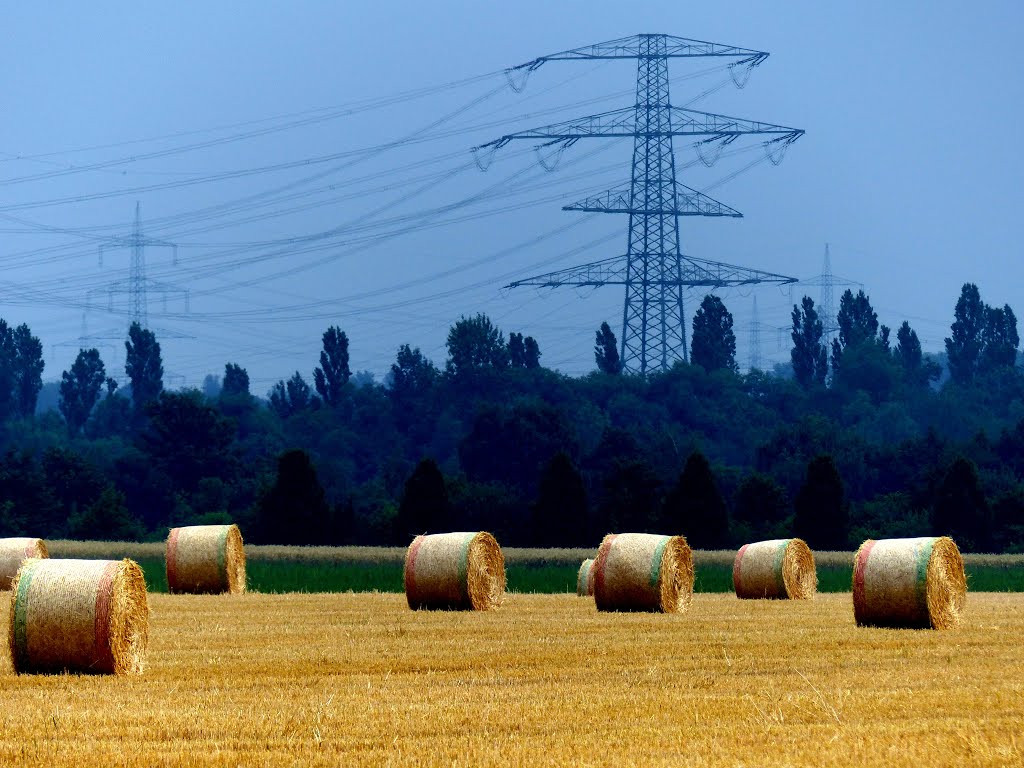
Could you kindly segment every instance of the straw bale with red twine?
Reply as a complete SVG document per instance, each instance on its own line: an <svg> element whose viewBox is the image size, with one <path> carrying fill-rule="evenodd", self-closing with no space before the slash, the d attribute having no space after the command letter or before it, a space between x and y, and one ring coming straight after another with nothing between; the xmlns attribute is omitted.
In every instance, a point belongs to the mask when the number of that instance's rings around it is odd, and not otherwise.
<svg viewBox="0 0 1024 768"><path fill-rule="evenodd" d="M12 584L9 623L9 647L14 668L17 673L51 673L64 671L105 674L139 674L143 671L148 642L149 614L146 587L142 569L133 561L30 559L22 565Z"/></svg>

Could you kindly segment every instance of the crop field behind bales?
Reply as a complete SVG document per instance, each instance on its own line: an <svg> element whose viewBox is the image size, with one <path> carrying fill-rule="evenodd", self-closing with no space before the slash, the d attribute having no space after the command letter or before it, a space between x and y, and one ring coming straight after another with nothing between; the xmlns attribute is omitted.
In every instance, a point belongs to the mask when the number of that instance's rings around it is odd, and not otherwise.
<svg viewBox="0 0 1024 768"><path fill-rule="evenodd" d="M303 547L246 545L249 589L261 592L403 592L404 547ZM583 559L594 556L595 549L532 549L504 548L508 586L512 592L557 594L575 591L577 571ZM167 592L163 543L87 542L55 541L48 543L52 557L113 558L132 557L143 567L149 591ZM990 555L968 554L963 557L971 591L1024 592L1024 555ZM735 550L693 552L696 573L695 592L733 592L732 571ZM853 552L820 552L815 554L820 592L842 592L851 590Z"/></svg>
<svg viewBox="0 0 1024 768"><path fill-rule="evenodd" d="M964 627L950 632L868 629L853 626L850 594L823 595L805 602L740 601L729 595L698 594L686 615L597 614L592 600L568 595L509 595L501 609L487 613L411 612L396 594L189 596L152 595L149 664L143 677L13 676L5 644L0 659L5 704L0 732L0 763L6 766L159 765L220 766L540 765L835 766L1009 766L1024 762L1023 595L971 594ZM8 601L4 600L0 621L7 626Z"/></svg>

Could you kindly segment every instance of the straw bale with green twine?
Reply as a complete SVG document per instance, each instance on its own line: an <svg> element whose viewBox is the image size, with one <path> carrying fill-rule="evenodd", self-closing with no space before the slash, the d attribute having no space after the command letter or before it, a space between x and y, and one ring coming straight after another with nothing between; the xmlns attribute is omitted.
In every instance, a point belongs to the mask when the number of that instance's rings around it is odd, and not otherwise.
<svg viewBox="0 0 1024 768"><path fill-rule="evenodd" d="M149 614L146 587L142 569L133 561L30 559L23 564L12 584L9 620L9 653L17 673L55 673L64 671L103 674L139 674L143 671L148 642Z"/></svg>
<svg viewBox="0 0 1024 768"><path fill-rule="evenodd" d="M408 548L404 569L404 587L409 606L413 609L468 610L489 610L500 605L505 591L506 579L503 552L493 536L486 532L457 532L417 536Z"/></svg>
<svg viewBox="0 0 1024 768"><path fill-rule="evenodd" d="M594 559L584 559L578 571L577 582L577 596L593 596L593 567Z"/></svg>
<svg viewBox="0 0 1024 768"><path fill-rule="evenodd" d="M649 611L671 613L684 613L691 605L694 580L692 553L684 537L636 533L608 534L603 540L592 567L595 603L599 611Z"/></svg>
<svg viewBox="0 0 1024 768"><path fill-rule="evenodd" d="M15 576L25 560L32 558L49 558L46 544L41 538L0 538L0 590L6 590L10 588L12 580Z"/></svg>
<svg viewBox="0 0 1024 768"><path fill-rule="evenodd" d="M955 542L950 537L922 537L898 539L865 540L854 557L853 594L855 622L863 626L950 629L959 625L966 604L967 586L962 557Z"/></svg>
<svg viewBox="0 0 1024 768"><path fill-rule="evenodd" d="M243 593L246 589L246 561L243 541L238 525L205 525L183 527L171 529L166 544L166 569L169 592L176 593L206 594L217 593Z"/></svg>
<svg viewBox="0 0 1024 768"><path fill-rule="evenodd" d="M739 599L809 599L814 597L817 587L816 571L813 553L802 539L794 538L764 541L746 544L738 551L734 562L733 575L734 590Z"/></svg>

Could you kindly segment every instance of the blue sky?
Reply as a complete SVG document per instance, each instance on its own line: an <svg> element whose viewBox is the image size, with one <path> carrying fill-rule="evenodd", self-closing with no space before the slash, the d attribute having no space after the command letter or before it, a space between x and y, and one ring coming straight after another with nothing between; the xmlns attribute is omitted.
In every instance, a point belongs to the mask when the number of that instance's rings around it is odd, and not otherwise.
<svg viewBox="0 0 1024 768"><path fill-rule="evenodd" d="M548 53L642 32L659 32L765 50L772 54L741 91L707 63L671 63L672 100L693 107L804 128L807 132L777 168L762 161L722 185L717 183L759 157L757 147L705 169L685 143L675 145L681 180L744 212L744 220L683 220L682 250L693 255L808 278L820 272L825 242L830 242L834 273L864 285L884 323L912 322L927 349L940 350L962 282L975 281L988 303L1015 305L1021 273L1018 226L1024 163L1018 139L1024 56L1015 37L1024 13L1018 3L876 2L593 3L351 3L9 4L0 10L0 317L30 325L46 345L46 379L57 378L73 357L84 324L88 336L118 336L126 324L124 296L107 297L104 286L128 276L128 251L107 249L100 267L97 245L128 233L138 200L147 234L179 244L176 265L169 249L146 249L148 274L154 281L190 290L188 309L178 293L149 292L150 324L162 339L171 384L196 384L230 360L249 368L257 393L296 370L310 376L326 325L338 324L350 335L353 367L384 375L399 344L408 342L443 363L446 329L459 315L485 311L504 329L536 336L548 365L575 375L593 368L593 332L601 321L621 318L622 290L501 291L509 279L620 254L625 250L625 218L561 212L562 205L629 179L629 142L578 142L548 174L525 145L507 147L485 174L472 165L469 147L513 130L632 104L635 64L552 62L535 72L521 95L504 86L503 69ZM762 357L769 362L788 358L788 340L772 329L788 324L788 292L767 288L720 293L735 316L741 363L747 359L753 297L760 311ZM108 367L123 372L123 345L114 339L97 341Z"/></svg>

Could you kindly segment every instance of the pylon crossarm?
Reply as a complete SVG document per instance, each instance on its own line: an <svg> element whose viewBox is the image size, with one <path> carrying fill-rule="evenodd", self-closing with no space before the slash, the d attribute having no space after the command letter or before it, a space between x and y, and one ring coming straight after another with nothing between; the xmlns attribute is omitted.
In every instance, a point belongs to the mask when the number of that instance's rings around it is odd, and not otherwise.
<svg viewBox="0 0 1024 768"><path fill-rule="evenodd" d="M554 288L563 286L594 287L642 282L651 286L723 288L765 283L790 284L798 282L796 278L719 262L684 256L675 256L679 261L679 270L676 277L667 272L645 281L627 279L628 256L619 256L527 278L510 283L504 288L512 288L529 286ZM648 254L647 258L656 258L659 254Z"/></svg>
<svg viewBox="0 0 1024 768"><path fill-rule="evenodd" d="M630 185L626 185L577 202L563 207L567 211L595 212L654 215L695 216L716 216L743 217L742 213L698 191L677 183L674 204L655 207L633 205Z"/></svg>
<svg viewBox="0 0 1024 768"><path fill-rule="evenodd" d="M664 51L658 55L667 58L696 58L711 57L740 59L739 63L755 66L768 59L769 53L730 45L665 35L634 35L539 57L510 69L517 70L528 69L532 71L548 61L615 59L636 59L646 55L643 44L644 39L654 37L663 38L665 42Z"/></svg>
<svg viewBox="0 0 1024 768"><path fill-rule="evenodd" d="M501 148L513 140L531 139L552 142L575 140L587 138L695 136L706 136L730 142L740 135L769 135L791 143L803 135L804 130L763 122L672 107L670 125L651 131L640 131L636 123L636 108L626 108L552 124L505 135L490 142L481 145L475 149Z"/></svg>

